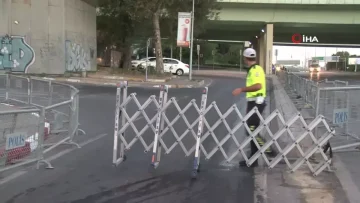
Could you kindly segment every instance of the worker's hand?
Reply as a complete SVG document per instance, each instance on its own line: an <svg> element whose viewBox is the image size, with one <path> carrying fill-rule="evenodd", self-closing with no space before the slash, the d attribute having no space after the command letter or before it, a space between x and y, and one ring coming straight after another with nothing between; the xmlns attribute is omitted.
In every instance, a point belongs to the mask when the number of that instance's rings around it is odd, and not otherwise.
<svg viewBox="0 0 360 203"><path fill-rule="evenodd" d="M235 88L237 89L233 90L232 94L234 95L232 96L236 96L242 93L242 88Z"/></svg>

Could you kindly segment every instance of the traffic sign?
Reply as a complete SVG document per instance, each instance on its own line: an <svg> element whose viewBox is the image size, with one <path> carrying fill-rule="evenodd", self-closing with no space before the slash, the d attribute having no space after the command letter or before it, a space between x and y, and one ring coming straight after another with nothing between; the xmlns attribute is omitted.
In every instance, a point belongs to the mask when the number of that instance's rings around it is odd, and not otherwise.
<svg viewBox="0 0 360 203"><path fill-rule="evenodd" d="M341 109L334 109L333 114L333 124L340 124L347 123L348 119L348 110L347 108L343 108Z"/></svg>
<svg viewBox="0 0 360 203"><path fill-rule="evenodd" d="M312 60L324 60L324 57L312 57Z"/></svg>

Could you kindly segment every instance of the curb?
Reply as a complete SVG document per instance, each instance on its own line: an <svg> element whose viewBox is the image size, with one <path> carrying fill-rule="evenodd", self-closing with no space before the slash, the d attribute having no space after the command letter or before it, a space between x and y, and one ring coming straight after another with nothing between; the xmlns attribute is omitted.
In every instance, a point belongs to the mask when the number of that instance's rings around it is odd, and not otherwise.
<svg viewBox="0 0 360 203"><path fill-rule="evenodd" d="M115 76L104 76L102 77L89 77L87 78L98 79L102 79L119 80L124 80L134 82L144 82L146 81L140 78L134 78ZM148 79L148 82L166 82L170 80L171 79Z"/></svg>
<svg viewBox="0 0 360 203"><path fill-rule="evenodd" d="M47 80L63 82L67 82L74 83L83 84L100 86L104 86L117 87L118 83L114 82L95 82L78 79L61 79L61 80L54 78L50 78L45 77L39 79ZM169 88L195 88L201 86L205 84L205 82L206 81L202 80L201 81L194 85L180 85L176 84L172 85L168 85ZM160 85L155 85L146 83L140 84L134 84L130 83L135 81L131 81L130 80L129 87L160 87Z"/></svg>
<svg viewBox="0 0 360 203"><path fill-rule="evenodd" d="M297 113L299 113L295 106L293 102L285 90L283 86L276 75L275 75L268 77L272 79L273 87L273 92L275 100L275 109L278 109L286 122L289 119ZM281 149L283 149L289 144L289 140L287 140L283 139L287 136L282 135L278 140L278 144L280 145ZM289 155L292 156L287 158L298 158L299 156L298 152L297 151L296 154L289 153ZM277 118L277 123L279 130L282 125L280 121ZM281 152L275 147L272 149L278 154Z"/></svg>
<svg viewBox="0 0 360 203"><path fill-rule="evenodd" d="M246 77L246 73L232 72L234 73L223 73L225 74L219 73L215 74L211 73L195 73L192 75L197 76L214 77L219 77L236 78L242 78Z"/></svg>

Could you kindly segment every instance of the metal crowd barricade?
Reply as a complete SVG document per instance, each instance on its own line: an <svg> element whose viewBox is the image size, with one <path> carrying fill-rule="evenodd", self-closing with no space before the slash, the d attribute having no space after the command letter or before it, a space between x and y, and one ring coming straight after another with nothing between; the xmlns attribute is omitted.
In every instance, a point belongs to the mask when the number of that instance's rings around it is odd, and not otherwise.
<svg viewBox="0 0 360 203"><path fill-rule="evenodd" d="M320 115L315 118L312 122L307 123L299 112L286 122L278 110L273 111L267 118L263 118L256 107L244 116L240 112L235 103L223 114L215 102L207 104L208 88L204 88L201 93L201 102L199 107L193 98L185 107L181 108L174 97L168 100L168 90L167 86L160 86L160 94L158 100L154 94L141 103L134 92L127 96L127 82L121 82L117 88L115 118L113 160L113 164L117 166L126 160L125 152L131 148L135 143L139 141L147 152L152 149L152 154L150 164L153 168L159 167L162 147L166 154L170 154L176 146L180 147L187 157L193 155L194 159L191 175L196 178L200 168L200 153L204 154L205 160L210 160L219 150L226 162L230 162L239 154L243 157L249 166L261 157L269 168L273 168L283 159L291 171L295 171L305 163L309 168L315 177L317 175L330 165L331 161L323 151L322 149L329 139L334 135L335 131L329 127L324 117ZM255 131L251 131L246 121L255 114L261 119L261 125ZM266 130L271 138L261 147L256 138L262 130ZM275 119L280 119L283 125L276 133L272 133L270 129L270 122ZM265 152L271 145L275 145L280 153L273 159L268 158ZM174 128L174 124L178 122L180 118L184 121L187 129L180 135ZM258 149L257 153L250 157L246 156L246 149L253 140ZM251 135L246 137L244 141L239 142L236 134L242 126ZM187 119L184 113L194 106L197 117L192 123ZM305 151L301 147L300 143L305 137L309 137L313 140L313 145ZM308 158L319 152L323 156L323 161L314 166ZM211 126L206 117L210 110L214 110L219 117ZM288 136L292 139L283 150L277 141L281 136ZM287 155L293 150L297 150L301 155L296 161L292 163L288 160ZM153 141L148 145L144 140L144 132L150 128L154 136ZM229 125L226 119L231 114L236 114L240 121L234 126ZM317 137L313 134L313 130L319 125L325 126L326 130L322 136ZM300 134L296 134L291 131L291 127L297 122L301 122L303 129ZM186 148L183 139L188 135L194 137L194 141L190 149ZM224 145L230 140L236 144L236 150L228 152L224 149ZM215 129L221 124L225 126L226 131L221 133L226 135L222 138L215 134ZM211 138L217 145L209 150L205 149L205 141ZM167 112L170 106L174 106L177 112L174 118L171 121ZM156 109L155 115L149 117L145 111L150 105L154 105ZM135 104L136 110L133 115L128 115L127 108L131 103ZM134 138L130 140L124 132L128 129L132 129L135 133ZM171 136L175 137L175 141L170 145L166 145L164 140L167 136ZM140 115L144 118L146 122L141 124L135 122ZM197 131L192 129L197 126Z"/></svg>
<svg viewBox="0 0 360 203"><path fill-rule="evenodd" d="M349 86L347 81L336 80L332 81L326 79L318 82L310 82L306 89L305 102L311 106L314 110L314 116L322 114L332 128L336 129L336 136L331 141L331 145L330 150L335 152L338 151L359 150L360 142L359 129L358 127L360 123L360 101L357 96L360 92L360 86ZM295 74L285 74L285 79L293 91L296 92L299 81L309 81ZM315 135L323 131L323 126L317 126Z"/></svg>
<svg viewBox="0 0 360 203"><path fill-rule="evenodd" d="M10 110L6 110L0 111L0 128L2 135L0 139L0 172L24 165L35 162L38 162L38 168L40 163L45 163L49 169L53 167L49 162L45 160L43 155L42 144L44 136L44 121L43 116L35 116L38 115L43 115L44 109L30 108L32 109Z"/></svg>
<svg viewBox="0 0 360 203"><path fill-rule="evenodd" d="M45 80L14 75L1 75L0 80L3 79L4 85L2 94L4 99L0 105L5 106L11 106L11 109L6 113L21 111L28 109L34 111L32 115L34 119L38 119L42 120L41 127L37 133L36 138L36 150L39 151L38 156L36 156L37 163L46 163L48 168L53 168L51 164L44 159L44 155L60 145L67 144L73 145L79 148L81 147L73 140L79 131L85 134L83 130L79 128L79 91L74 87L70 85L58 83L50 80ZM22 163L9 166L5 165L0 171L9 169L24 164ZM22 120L17 120L13 120L13 125L17 125ZM0 111L0 115L5 112ZM19 150L14 150L20 154Z"/></svg>

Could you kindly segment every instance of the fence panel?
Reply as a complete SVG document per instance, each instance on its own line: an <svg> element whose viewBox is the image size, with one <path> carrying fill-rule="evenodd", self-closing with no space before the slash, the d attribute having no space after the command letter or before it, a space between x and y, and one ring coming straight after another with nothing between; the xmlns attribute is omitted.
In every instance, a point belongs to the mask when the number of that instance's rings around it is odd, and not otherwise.
<svg viewBox="0 0 360 203"><path fill-rule="evenodd" d="M74 142L74 136L78 134L79 131L85 134L83 130L79 128L79 92L74 86L59 83L52 81L19 76L11 75L5 75L4 77L5 89L5 101L2 105L13 106L11 110L24 108L29 109L39 108L42 112L33 113L31 118L35 121L39 119L43 121L39 124L41 129L37 132L42 132L43 136L39 137L35 136L27 138L30 148L36 146L36 148L39 152L39 156L37 157L38 163L44 162L48 168L52 168L50 163L43 159L43 155L58 146L64 144L69 144L74 145L80 148L78 144ZM27 120L19 119L13 121L14 125L25 124ZM22 163L28 163L28 160L16 159ZM0 90L2 87L2 78L0 74ZM31 156L26 155L26 159L33 160ZM0 114L8 112L4 109ZM27 150L29 148L23 146L21 147ZM4 170L10 169L9 167L5 167ZM5 166L9 161L5 161Z"/></svg>
<svg viewBox="0 0 360 203"><path fill-rule="evenodd" d="M0 141L0 171L6 170L21 165L36 161L40 161L42 158L41 140L44 134L42 126L44 125L44 120L40 117L41 111L38 109L16 110L14 109L12 110L0 111L0 130L1 134Z"/></svg>
<svg viewBox="0 0 360 203"><path fill-rule="evenodd" d="M47 80L33 79L32 77L31 82L31 104L35 105L44 106L48 106L52 104L51 99L51 93L50 91L52 86L51 83L52 81Z"/></svg>
<svg viewBox="0 0 360 203"><path fill-rule="evenodd" d="M332 151L345 150L360 146L360 141L359 130L360 120L359 116L360 110L360 97L358 96L360 92L360 86L348 86L348 82L338 80L330 81L327 79L315 83L299 76L295 74L290 74L286 73L281 75L288 83L291 90L303 98L306 103L314 110L314 116L323 115L326 120L336 131L337 136L332 139L330 148ZM306 81L308 81L305 92L305 97L299 94L299 86ZM319 125L316 129L318 130L317 135L324 131L324 126Z"/></svg>
<svg viewBox="0 0 360 203"><path fill-rule="evenodd" d="M334 150L345 149L349 147L354 147L360 145L360 139L359 135L360 129L360 97L358 96L360 93L360 87L346 86L342 87L332 87L320 88L320 92L319 113L324 115L330 124L331 123L332 127L336 129L336 136L331 142Z"/></svg>
<svg viewBox="0 0 360 203"><path fill-rule="evenodd" d="M165 149L165 154L169 154L177 148L184 152L186 157L194 155L192 177L196 177L200 167L200 158L202 153L207 161L212 158L218 152L223 156L226 162L230 162L238 155L242 156L249 166L261 157L269 168L275 167L281 160L285 160L291 171L295 171L305 163L313 174L317 175L330 165L331 160L324 152L323 148L335 132L328 125L325 118L320 115L310 122L306 122L299 112L286 122L277 109L264 119L256 107L244 116L235 104L224 111L215 102L207 103L208 88L206 88L200 93L201 97L200 108L193 99L183 107L178 104L176 98L168 98L168 90L166 86L161 86L159 98L153 95L140 103L135 92L127 96L127 81L117 88L116 103L114 137L113 164L118 165L126 160L125 150L129 150L137 143L141 143L147 153L152 149L151 165L155 168L159 166L161 155L161 150ZM246 121L255 114L262 121L258 128L251 130ZM280 119L282 124L276 132L270 132L270 121ZM280 153L272 159L266 155L266 150L271 147L277 147ZM247 149L252 141L259 151L251 156L247 156ZM277 141L281 136L288 136L289 141L286 147L282 149ZM296 161L290 162L287 157L294 149L301 155ZM318 163L313 163L308 159L318 152L323 159ZM258 138L264 130L270 137L261 145ZM316 137L314 131L319 126L325 126L326 131L320 136ZM306 137L310 138L312 142L311 146L304 149L301 144ZM227 152L229 143L235 144L236 150ZM239 141L243 134L244 130L250 135ZM299 132L293 131L295 126L303 130ZM149 140L149 135L154 135L150 143L144 140ZM140 116L144 118L142 122L136 122ZM190 147L185 145L191 143ZM185 123L178 126L181 122Z"/></svg>
<svg viewBox="0 0 360 203"><path fill-rule="evenodd" d="M5 101L7 98L7 78L8 76L4 74L0 74L0 101Z"/></svg>
<svg viewBox="0 0 360 203"><path fill-rule="evenodd" d="M8 94L9 98L7 98L20 103L22 103L29 104L30 100L30 82L29 78L19 76L9 75L8 88Z"/></svg>

